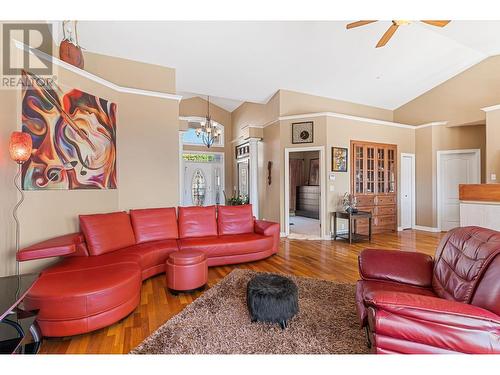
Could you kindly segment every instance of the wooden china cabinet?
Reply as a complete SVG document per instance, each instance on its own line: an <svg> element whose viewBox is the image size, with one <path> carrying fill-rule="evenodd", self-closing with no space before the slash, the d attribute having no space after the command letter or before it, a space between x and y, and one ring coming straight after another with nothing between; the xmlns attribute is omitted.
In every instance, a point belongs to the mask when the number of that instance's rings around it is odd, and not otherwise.
<svg viewBox="0 0 500 375"><path fill-rule="evenodd" d="M397 230L397 145L375 143L359 141L351 141L351 191L357 199L357 208L361 211L368 211L372 213L373 221L372 233L381 233ZM368 224L360 222L357 227L358 233L366 234L368 231Z"/></svg>

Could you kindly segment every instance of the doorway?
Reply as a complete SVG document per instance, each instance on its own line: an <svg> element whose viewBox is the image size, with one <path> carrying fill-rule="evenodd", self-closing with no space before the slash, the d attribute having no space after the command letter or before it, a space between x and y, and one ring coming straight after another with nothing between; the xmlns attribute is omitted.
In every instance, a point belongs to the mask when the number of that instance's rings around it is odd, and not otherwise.
<svg viewBox="0 0 500 375"><path fill-rule="evenodd" d="M304 148L290 148L285 150L285 226L286 234L289 238L296 239L308 239L317 240L323 238L322 228L324 209L324 187L325 183L324 178L324 159L322 147L306 147Z"/></svg>
<svg viewBox="0 0 500 375"><path fill-rule="evenodd" d="M410 229L415 226L415 217L416 213L415 200L415 154L401 153L401 171L400 194L400 230Z"/></svg>
<svg viewBox="0 0 500 375"><path fill-rule="evenodd" d="M480 175L481 168L480 149L472 149L470 150L459 150L437 151L437 204L438 228L442 231L447 231L460 225L459 184L479 184L481 179Z"/></svg>
<svg viewBox="0 0 500 375"><path fill-rule="evenodd" d="M182 206L202 206L217 205L223 203L224 177L224 157L223 153L210 152L201 152L189 151L182 154L183 187L182 202Z"/></svg>

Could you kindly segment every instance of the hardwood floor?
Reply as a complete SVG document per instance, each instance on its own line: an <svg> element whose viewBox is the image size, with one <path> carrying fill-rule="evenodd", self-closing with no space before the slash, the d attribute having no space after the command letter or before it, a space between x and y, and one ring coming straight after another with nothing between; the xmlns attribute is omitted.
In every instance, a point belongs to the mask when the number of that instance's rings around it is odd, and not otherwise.
<svg viewBox="0 0 500 375"><path fill-rule="evenodd" d="M418 251L432 255L443 233L432 233L409 230L403 232L374 235L372 243L363 242L350 245L343 241L310 241L282 239L279 253L268 259L256 262L227 266L213 267L209 269L209 287L215 284L235 268L244 268L259 271L277 272L344 282L354 282L358 279L357 256L366 247L399 249L407 251ZM127 353L141 342L167 320L179 312L202 293L173 295L166 290L165 275L158 275L145 281L142 287L140 304L133 313L116 324L92 333L59 339L45 339L40 353Z"/></svg>

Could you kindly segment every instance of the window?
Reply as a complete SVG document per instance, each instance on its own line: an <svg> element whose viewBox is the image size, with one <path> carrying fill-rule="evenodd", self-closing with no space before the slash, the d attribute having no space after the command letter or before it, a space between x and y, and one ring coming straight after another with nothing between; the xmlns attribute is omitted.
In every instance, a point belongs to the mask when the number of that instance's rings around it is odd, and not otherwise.
<svg viewBox="0 0 500 375"><path fill-rule="evenodd" d="M202 138L196 135L196 129L201 126L201 121L189 121L189 125L187 130L183 134L182 141L184 145L204 145ZM214 122L216 128L222 130L221 136L214 142L213 147L224 147L224 128L221 124Z"/></svg>
<svg viewBox="0 0 500 375"><path fill-rule="evenodd" d="M222 159L220 154L202 153L183 153L182 158L186 161L202 163L211 163L215 162L216 163L221 162Z"/></svg>

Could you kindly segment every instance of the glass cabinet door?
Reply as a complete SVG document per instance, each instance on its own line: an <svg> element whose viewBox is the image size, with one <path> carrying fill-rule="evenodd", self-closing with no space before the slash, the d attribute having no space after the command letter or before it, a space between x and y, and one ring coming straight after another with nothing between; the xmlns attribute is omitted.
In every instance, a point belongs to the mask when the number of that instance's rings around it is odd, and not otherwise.
<svg viewBox="0 0 500 375"><path fill-rule="evenodd" d="M386 192L386 149L384 148L377 148L377 193L382 193Z"/></svg>
<svg viewBox="0 0 500 375"><path fill-rule="evenodd" d="M375 193L375 148L367 145L366 150L366 193Z"/></svg>
<svg viewBox="0 0 500 375"><path fill-rule="evenodd" d="M394 193L396 190L396 159L395 161L396 155L396 150L394 149L388 149L387 152L387 157L388 181L387 190L385 190L389 193Z"/></svg>
<svg viewBox="0 0 500 375"><path fill-rule="evenodd" d="M355 175L354 177L355 183L354 185L355 193L364 193L364 150L363 146L356 145L354 154L355 156Z"/></svg>

